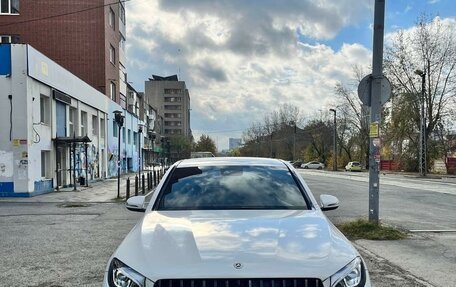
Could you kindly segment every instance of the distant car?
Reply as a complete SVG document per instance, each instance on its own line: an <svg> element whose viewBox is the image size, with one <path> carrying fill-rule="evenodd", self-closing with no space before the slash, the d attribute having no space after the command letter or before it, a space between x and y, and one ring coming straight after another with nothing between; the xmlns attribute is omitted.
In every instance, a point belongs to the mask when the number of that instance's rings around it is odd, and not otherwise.
<svg viewBox="0 0 456 287"><path fill-rule="evenodd" d="M175 163L165 175L154 191L146 195L131 197L125 205L131 211L145 212L143 216L112 255L105 270L103 287L324 287L371 287L367 266L355 248L329 220L323 212L338 208L340 202L334 196L322 194L318 203L305 182L289 163L276 159L230 158L214 157L216 158L188 159Z"/></svg>
<svg viewBox="0 0 456 287"><path fill-rule="evenodd" d="M325 168L325 165L322 163L316 161L312 161L312 162L305 163L301 165L301 168L308 169L318 169L320 170Z"/></svg>
<svg viewBox="0 0 456 287"><path fill-rule="evenodd" d="M358 162L356 161L352 161L354 162L350 162L345 166L345 170L348 171L361 171L362 169L361 164Z"/></svg>
<svg viewBox="0 0 456 287"><path fill-rule="evenodd" d="M298 161L295 161L292 163L293 167L298 168L300 168L303 163L301 160L296 160Z"/></svg>

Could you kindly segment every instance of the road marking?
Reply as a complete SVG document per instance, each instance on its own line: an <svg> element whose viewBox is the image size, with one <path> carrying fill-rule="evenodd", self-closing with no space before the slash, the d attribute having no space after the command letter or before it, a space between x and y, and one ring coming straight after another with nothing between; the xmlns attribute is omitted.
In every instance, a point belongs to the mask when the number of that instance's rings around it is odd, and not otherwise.
<svg viewBox="0 0 456 287"><path fill-rule="evenodd" d="M453 195L456 195L456 184L445 182L426 181L424 182L418 179L415 180L411 179L403 179L403 178L394 180L386 178L382 175L380 178L380 185L387 185L408 188L434 192ZM308 174L313 175L329 177L344 179L349 179L354 181L367 182L369 181L368 177L363 176L363 174L358 175L346 174L340 174L328 172L321 171L297 170L303 175Z"/></svg>

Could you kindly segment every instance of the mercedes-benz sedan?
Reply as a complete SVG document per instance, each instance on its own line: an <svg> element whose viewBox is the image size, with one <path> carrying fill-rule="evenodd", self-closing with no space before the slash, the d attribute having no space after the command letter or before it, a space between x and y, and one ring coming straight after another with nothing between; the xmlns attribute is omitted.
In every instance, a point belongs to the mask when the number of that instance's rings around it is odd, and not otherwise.
<svg viewBox="0 0 456 287"><path fill-rule="evenodd" d="M127 202L127 209L144 212L144 216L130 232L109 260L104 279L104 286L155 287L346 287L371 286L366 266L359 254L351 244L332 224L322 211L338 208L338 199L329 195L321 195L319 204L315 199L304 181L289 163L280 160L252 158L206 158L185 160L176 163L167 172L155 191L145 196L132 197Z"/></svg>

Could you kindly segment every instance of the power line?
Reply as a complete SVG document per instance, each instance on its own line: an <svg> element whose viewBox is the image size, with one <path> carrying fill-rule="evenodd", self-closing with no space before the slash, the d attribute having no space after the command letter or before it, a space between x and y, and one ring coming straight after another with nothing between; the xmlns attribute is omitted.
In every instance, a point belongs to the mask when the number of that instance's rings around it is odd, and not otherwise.
<svg viewBox="0 0 456 287"><path fill-rule="evenodd" d="M84 9L74 11L65 13L48 16L44 17L26 20L21 21L2 24L1 23L0 27L2 27L21 24L33 22L36 22L49 19L61 17L76 14L85 12L105 7L108 6L114 5L131 1L133 0L119 0L114 2L106 4L96 6Z"/></svg>

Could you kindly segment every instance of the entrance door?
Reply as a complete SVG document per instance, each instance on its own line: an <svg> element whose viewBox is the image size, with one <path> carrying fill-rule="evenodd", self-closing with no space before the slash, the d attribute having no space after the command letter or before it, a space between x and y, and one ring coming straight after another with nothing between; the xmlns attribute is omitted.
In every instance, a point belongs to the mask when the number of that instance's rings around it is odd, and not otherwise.
<svg viewBox="0 0 456 287"><path fill-rule="evenodd" d="M65 146L59 146L57 150L57 185L58 187L62 187L67 185L66 178L67 180L67 147Z"/></svg>
<svg viewBox="0 0 456 287"><path fill-rule="evenodd" d="M67 125L66 116L66 105L63 103L59 101L56 101L56 113L57 133L57 137L63 137L67 136L66 133L66 123Z"/></svg>

